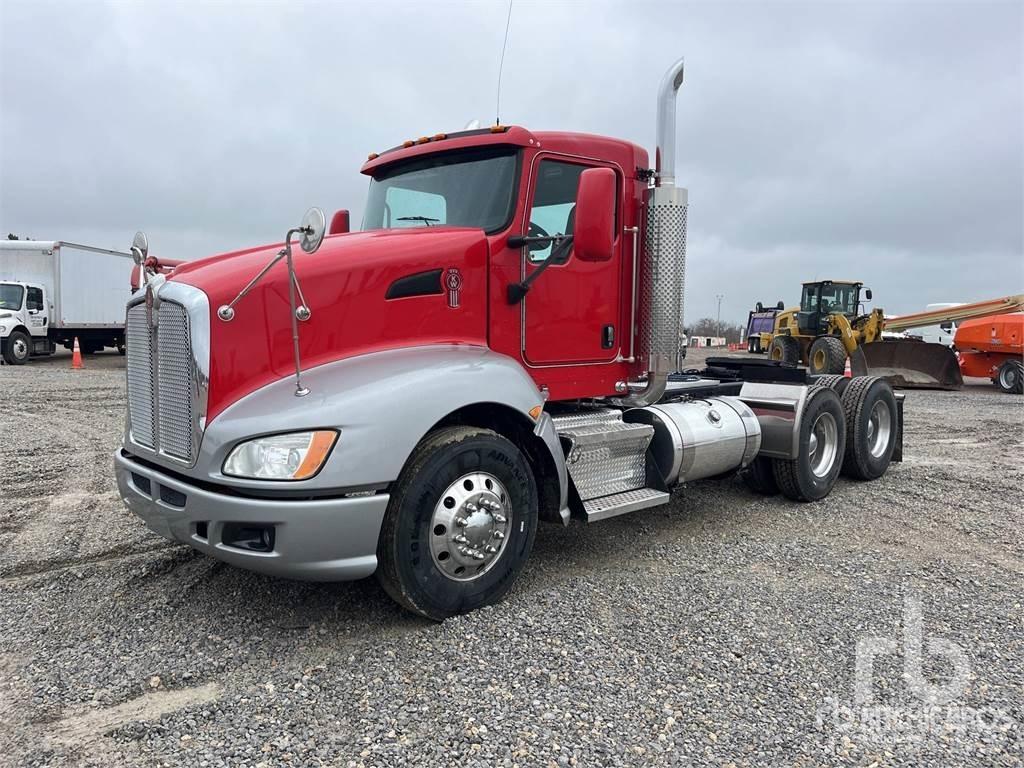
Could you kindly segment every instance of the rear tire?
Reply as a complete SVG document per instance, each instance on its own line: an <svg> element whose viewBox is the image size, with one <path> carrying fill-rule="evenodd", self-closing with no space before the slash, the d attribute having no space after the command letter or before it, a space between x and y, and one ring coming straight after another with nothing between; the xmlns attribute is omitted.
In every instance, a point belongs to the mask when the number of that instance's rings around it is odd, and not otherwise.
<svg viewBox="0 0 1024 768"><path fill-rule="evenodd" d="M896 400L890 385L881 377L855 377L841 396L847 428L846 449L842 472L845 476L862 480L874 480L883 475L890 464L897 440L899 426Z"/></svg>
<svg viewBox="0 0 1024 768"><path fill-rule="evenodd" d="M822 375L835 374L840 375L844 374L847 354L841 340L832 336L823 336L816 339L811 345L808 355L808 370L813 375Z"/></svg>
<svg viewBox="0 0 1024 768"><path fill-rule="evenodd" d="M768 496L779 494L779 488L774 477L771 458L759 456L739 473L744 482L753 492Z"/></svg>
<svg viewBox="0 0 1024 768"><path fill-rule="evenodd" d="M814 385L831 389L837 393L841 398L851 379L843 375L830 374L821 376L814 380Z"/></svg>
<svg viewBox="0 0 1024 768"><path fill-rule="evenodd" d="M390 499L378 543L378 579L389 595L402 607L436 621L497 602L505 595L524 565L531 550L537 526L538 508L536 484L527 459L512 442L490 430L468 427L448 427L429 433L414 451L400 475ZM493 546L495 554L485 548Z"/></svg>
<svg viewBox="0 0 1024 768"><path fill-rule="evenodd" d="M790 499L806 502L820 500L829 494L836 482L842 467L846 442L846 429L842 404L839 397L833 390L823 387L811 387L801 414L801 424L798 437L799 452L796 459L788 460L774 459L773 464L773 475L782 493Z"/></svg>
<svg viewBox="0 0 1024 768"><path fill-rule="evenodd" d="M1020 360L1006 360L999 368L995 382L1000 389L1005 392L1015 394L1024 394L1024 363Z"/></svg>
<svg viewBox="0 0 1024 768"><path fill-rule="evenodd" d="M774 336L769 346L768 351L769 358L772 360L794 365L798 365L800 358L800 346L796 339L790 336Z"/></svg>
<svg viewBox="0 0 1024 768"><path fill-rule="evenodd" d="M4 345L3 354L4 360L11 365L23 365L29 360L32 350L32 340L28 334L20 330L16 330L11 333L6 340Z"/></svg>

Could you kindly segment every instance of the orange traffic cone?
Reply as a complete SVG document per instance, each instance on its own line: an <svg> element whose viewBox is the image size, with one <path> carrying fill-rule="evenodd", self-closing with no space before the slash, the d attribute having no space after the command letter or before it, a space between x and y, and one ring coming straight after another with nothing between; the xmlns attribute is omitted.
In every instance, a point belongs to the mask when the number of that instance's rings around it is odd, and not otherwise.
<svg viewBox="0 0 1024 768"><path fill-rule="evenodd" d="M84 368L78 338L75 336L73 346L73 352L71 369L75 370L82 369Z"/></svg>
<svg viewBox="0 0 1024 768"><path fill-rule="evenodd" d="M852 378L852 372L849 358L847 358L845 364L844 377L848 378Z"/></svg>

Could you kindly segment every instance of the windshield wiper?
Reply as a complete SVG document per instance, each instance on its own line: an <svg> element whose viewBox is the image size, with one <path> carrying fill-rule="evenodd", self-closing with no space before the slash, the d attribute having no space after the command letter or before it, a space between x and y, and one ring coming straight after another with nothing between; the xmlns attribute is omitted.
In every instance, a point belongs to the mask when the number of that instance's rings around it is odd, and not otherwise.
<svg viewBox="0 0 1024 768"><path fill-rule="evenodd" d="M408 216L398 217L396 221L419 221L425 223L427 227L431 226L431 222L439 222L440 220L436 218L426 217L428 216L415 215L417 216Z"/></svg>

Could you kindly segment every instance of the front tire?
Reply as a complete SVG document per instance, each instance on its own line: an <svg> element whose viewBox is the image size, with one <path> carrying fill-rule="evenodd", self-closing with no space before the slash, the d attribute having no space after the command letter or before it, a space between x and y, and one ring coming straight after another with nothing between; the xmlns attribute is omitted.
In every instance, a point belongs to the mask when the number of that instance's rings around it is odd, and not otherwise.
<svg viewBox="0 0 1024 768"><path fill-rule="evenodd" d="M11 365L22 365L26 363L31 355L32 345L32 341L28 334L19 330L15 330L9 335L4 346L3 355L5 361Z"/></svg>
<svg viewBox="0 0 1024 768"><path fill-rule="evenodd" d="M447 427L428 434L413 453L394 486L378 542L378 579L389 595L404 608L436 621L499 601L505 595L523 567L532 547L537 527L538 507L536 484L528 461L513 443L491 430L469 427Z"/></svg>
<svg viewBox="0 0 1024 768"><path fill-rule="evenodd" d="M809 351L808 370L813 375L840 375L844 373L847 354L841 340L832 336L823 336L816 339L812 344Z"/></svg>
<svg viewBox="0 0 1024 768"><path fill-rule="evenodd" d="M1024 394L1024 363L1020 360L1006 360L999 368L997 373L996 384L1004 392L1015 394Z"/></svg>

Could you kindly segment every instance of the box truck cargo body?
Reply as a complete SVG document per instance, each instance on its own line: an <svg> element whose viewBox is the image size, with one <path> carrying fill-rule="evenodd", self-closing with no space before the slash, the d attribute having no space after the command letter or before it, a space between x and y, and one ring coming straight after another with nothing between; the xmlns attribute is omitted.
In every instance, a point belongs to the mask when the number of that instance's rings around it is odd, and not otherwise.
<svg viewBox="0 0 1024 768"><path fill-rule="evenodd" d="M52 354L58 345L70 348L77 337L84 354L95 353L107 347L124 351L124 305L130 294L130 278L133 262L128 253L59 241L0 241L0 348L4 361L10 364L24 364L31 356Z"/></svg>

